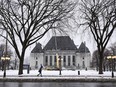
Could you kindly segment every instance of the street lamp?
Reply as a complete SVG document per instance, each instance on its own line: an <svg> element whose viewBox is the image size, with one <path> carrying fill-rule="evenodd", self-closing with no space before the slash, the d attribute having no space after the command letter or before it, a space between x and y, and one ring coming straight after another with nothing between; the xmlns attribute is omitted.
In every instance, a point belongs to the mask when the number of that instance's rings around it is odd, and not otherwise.
<svg viewBox="0 0 116 87"><path fill-rule="evenodd" d="M112 70L112 79L114 76L113 65L113 59L116 59L116 56L112 56L114 55L112 53L111 56L108 56L107 59L111 59L111 60L112 65L111 63Z"/></svg>
<svg viewBox="0 0 116 87"><path fill-rule="evenodd" d="M57 60L56 64L57 62L57 67L59 70L59 75L61 75L62 66L61 62L62 64L61 60L62 61L61 55L60 57L57 53L56 55Z"/></svg>
<svg viewBox="0 0 116 87"><path fill-rule="evenodd" d="M59 75L61 75L61 69L62 71L61 66L61 56L59 56Z"/></svg>
<svg viewBox="0 0 116 87"><path fill-rule="evenodd" d="M1 59L4 63L4 72L3 77L6 77L6 61L11 59L9 58L11 57L6 56L2 56L4 57L1 57Z"/></svg>
<svg viewBox="0 0 116 87"><path fill-rule="evenodd" d="M58 57L59 65L59 75L61 75L62 67L62 60L63 60L61 56Z"/></svg>
<svg viewBox="0 0 116 87"><path fill-rule="evenodd" d="M114 77L113 66L113 57L112 59L113 55L114 54L111 54L111 58L112 64L112 79Z"/></svg>

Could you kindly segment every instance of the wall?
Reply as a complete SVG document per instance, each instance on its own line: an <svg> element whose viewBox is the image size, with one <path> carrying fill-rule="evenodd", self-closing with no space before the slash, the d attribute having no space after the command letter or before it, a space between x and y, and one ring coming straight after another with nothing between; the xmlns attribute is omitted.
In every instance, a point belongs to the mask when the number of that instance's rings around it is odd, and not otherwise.
<svg viewBox="0 0 116 87"><path fill-rule="evenodd" d="M73 68L80 69L87 69L85 68L90 69L91 57L90 53L77 53L74 51L47 51L44 53L34 53L36 54L32 53L31 54L30 61L30 65L31 69L37 69L40 67L40 63L41 64L45 66L47 65L45 65L45 56L48 56L48 59L50 59L50 55L51 57L52 55L52 67L56 66L55 65L54 60L54 55L55 57L57 53L60 57L61 55L62 61L62 67L65 67L65 68L70 69L75 69ZM70 66L68 66L68 57L69 55L71 59L69 60L72 61L72 57L75 56L76 61L75 62L76 66L75 64L74 66L72 62L70 62ZM63 61L63 56L66 56L66 65L64 66ZM50 67L50 60L48 62L48 66L47 64L48 67ZM84 68L83 65L83 60L84 62ZM37 62L37 67L36 64L36 60Z"/></svg>
<svg viewBox="0 0 116 87"><path fill-rule="evenodd" d="M31 69L38 69L40 66L41 63L43 66L43 53L31 53L30 58L30 65ZM37 66L36 64L37 61Z"/></svg>

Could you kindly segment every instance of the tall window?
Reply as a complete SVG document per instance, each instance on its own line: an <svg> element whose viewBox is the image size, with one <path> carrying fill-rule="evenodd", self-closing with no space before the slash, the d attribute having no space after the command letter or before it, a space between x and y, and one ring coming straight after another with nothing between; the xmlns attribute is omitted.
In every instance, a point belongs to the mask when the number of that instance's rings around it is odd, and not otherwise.
<svg viewBox="0 0 116 87"><path fill-rule="evenodd" d="M50 66L52 66L52 56L50 56Z"/></svg>
<svg viewBox="0 0 116 87"><path fill-rule="evenodd" d="M66 56L63 56L63 66L66 66Z"/></svg>
<svg viewBox="0 0 116 87"><path fill-rule="evenodd" d="M68 56L68 66L70 66L70 56Z"/></svg>
<svg viewBox="0 0 116 87"><path fill-rule="evenodd" d="M75 56L73 56L72 61L74 66L75 66L75 62L76 62Z"/></svg>
<svg viewBox="0 0 116 87"><path fill-rule="evenodd" d="M85 68L85 62L83 60L83 68Z"/></svg>
<svg viewBox="0 0 116 87"><path fill-rule="evenodd" d="M38 65L38 61L36 61L36 67Z"/></svg>
<svg viewBox="0 0 116 87"><path fill-rule="evenodd" d="M38 61L35 61L35 68L38 68Z"/></svg>
<svg viewBox="0 0 116 87"><path fill-rule="evenodd" d="M57 63L56 57L55 55L54 58L54 63L56 67L56 61Z"/></svg>
<svg viewBox="0 0 116 87"><path fill-rule="evenodd" d="M80 65L78 64L77 68L78 66L78 69L80 69Z"/></svg>
<svg viewBox="0 0 116 87"><path fill-rule="evenodd" d="M45 66L47 66L48 62L48 56L45 56Z"/></svg>

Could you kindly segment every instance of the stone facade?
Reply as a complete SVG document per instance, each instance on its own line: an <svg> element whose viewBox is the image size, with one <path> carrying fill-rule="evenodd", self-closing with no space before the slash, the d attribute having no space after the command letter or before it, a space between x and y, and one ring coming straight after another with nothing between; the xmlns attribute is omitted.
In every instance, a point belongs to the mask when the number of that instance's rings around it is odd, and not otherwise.
<svg viewBox="0 0 116 87"><path fill-rule="evenodd" d="M91 60L91 56L90 52L86 46L85 47L85 43L82 42L79 48L76 47L73 41L74 40L71 40L69 36L55 36L57 37L52 37L50 40L42 50L41 45L40 43L36 44L35 48L31 51L30 64L31 69L38 69L40 67L40 63L41 64L48 69L48 68L53 69L54 69L58 68L59 64L59 56L61 59L61 63L62 69L89 69L90 67ZM56 39L56 43L55 41ZM57 49L56 47L57 45Z"/></svg>

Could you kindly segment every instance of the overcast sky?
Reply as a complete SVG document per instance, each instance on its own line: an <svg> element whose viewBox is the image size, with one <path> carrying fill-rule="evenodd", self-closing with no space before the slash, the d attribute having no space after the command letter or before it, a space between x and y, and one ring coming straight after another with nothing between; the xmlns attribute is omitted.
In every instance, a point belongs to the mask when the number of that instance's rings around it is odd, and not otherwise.
<svg viewBox="0 0 116 87"><path fill-rule="evenodd" d="M96 43L92 37L92 35L89 35L91 34L86 31L86 33L83 33L79 32L80 28L79 28L75 26L76 31L77 29L79 30L75 32L69 32L69 35L74 42L76 46L77 44L77 47L80 46L81 43L85 41L86 42L86 46L88 47L91 53L93 53L93 51L97 49L96 47ZM45 46L52 36L54 36L52 33L48 32L42 39L37 42L40 42L44 48L44 46ZM115 31L110 40L107 46L107 47L111 45L112 43L116 42L116 38L115 40L116 36L116 31ZM28 47L27 51L26 52L26 57L29 57L30 55L31 50L34 48L35 44L31 45L33 46ZM76 20L78 23L80 21L77 17ZM76 16L77 16L80 14L77 12ZM1 42L4 42L6 40L1 40Z"/></svg>
<svg viewBox="0 0 116 87"><path fill-rule="evenodd" d="M97 49L96 47L96 43L93 38L91 34L90 36L90 33L86 32L87 33L80 33L76 32L78 33L71 33L73 32L69 33L69 35L74 42L76 46L77 44L77 47L79 47L81 43L85 41L86 43L86 45L89 49L92 54L93 52L93 51ZM37 42L40 42L44 48L44 46L45 46L52 36L55 36L49 32L42 38L42 39ZM115 31L110 40L107 46L107 47L111 45L112 43L116 42L116 38L115 40L116 35L116 31ZM28 48L30 49L34 49L32 48L36 45L34 44L30 47Z"/></svg>

